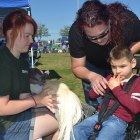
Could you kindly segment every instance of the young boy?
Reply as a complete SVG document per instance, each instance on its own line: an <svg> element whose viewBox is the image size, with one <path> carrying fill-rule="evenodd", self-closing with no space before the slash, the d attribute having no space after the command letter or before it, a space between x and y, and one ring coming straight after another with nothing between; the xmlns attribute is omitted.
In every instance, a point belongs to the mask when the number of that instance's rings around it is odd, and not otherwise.
<svg viewBox="0 0 140 140"><path fill-rule="evenodd" d="M108 89L105 90L111 92L111 94L115 97L112 99L109 100L109 104L107 106L107 110L113 105L114 101L114 98L120 102L119 103L119 107L114 111L113 115L111 115L105 120L104 120L100 126L101 127L96 138L96 140L124 140L125 136L125 132L129 122L133 120L134 115L140 111L140 101L135 99L131 96L133 92L134 93L140 93L140 87L139 85L140 81L140 77L136 78L133 84L128 92L127 92L123 89L124 87L130 79L134 76L133 69L136 65L136 60L131 52L128 48L116 47L111 50L108 61L111 65L112 71L113 74L111 74L107 77L108 83ZM104 108L105 107L100 105L98 108L98 112L93 115L74 127L74 131L75 139L78 140L89 140L90 137L95 134L94 127L98 124L100 115L99 114L100 110ZM92 89L90 92L90 97L93 99L99 97ZM102 96L103 98L103 103L105 99L104 95L108 93L107 92ZM107 112L106 110L105 113Z"/></svg>

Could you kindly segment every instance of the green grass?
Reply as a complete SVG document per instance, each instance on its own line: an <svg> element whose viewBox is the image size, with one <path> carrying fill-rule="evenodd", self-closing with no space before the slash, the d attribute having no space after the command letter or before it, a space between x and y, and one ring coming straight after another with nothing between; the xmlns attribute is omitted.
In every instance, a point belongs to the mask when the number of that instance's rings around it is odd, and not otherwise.
<svg viewBox="0 0 140 140"><path fill-rule="evenodd" d="M41 54L41 59L40 57L38 65L36 67L42 70L55 70L62 78L58 81L63 82L68 85L71 90L78 95L78 96L82 102L85 102L84 97L84 95L82 87L81 80L75 77L72 72L71 69L70 54L68 53L48 53L44 54ZM135 71L136 73L136 70Z"/></svg>
<svg viewBox="0 0 140 140"><path fill-rule="evenodd" d="M45 54L41 54L41 59L40 57L38 65L36 67L42 70L54 70L62 77L59 81L63 82L68 85L71 90L78 95L78 96L82 102L85 102L84 97L84 95L82 87L81 80L75 77L72 72L71 69L70 54L68 53L47 53Z"/></svg>

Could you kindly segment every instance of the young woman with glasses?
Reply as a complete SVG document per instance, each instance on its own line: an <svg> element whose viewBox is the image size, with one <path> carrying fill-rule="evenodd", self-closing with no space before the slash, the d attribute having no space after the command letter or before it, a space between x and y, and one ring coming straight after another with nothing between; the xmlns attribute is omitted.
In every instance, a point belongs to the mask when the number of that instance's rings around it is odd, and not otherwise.
<svg viewBox="0 0 140 140"><path fill-rule="evenodd" d="M140 22L136 15L131 11L127 7L120 3L113 3L108 5L104 4L97 0L87 0L83 5L77 12L77 16L75 21L72 25L70 29L69 36L69 43L71 58L71 65L73 72L78 78L82 79L83 86L85 95L85 99L88 104L91 104L96 107L99 105L97 101L91 101L88 94L91 88L99 95L103 95L105 91L107 82L105 78L110 72L110 66L107 62L108 55L110 51L115 45L119 44L123 44L126 46L131 46L131 51L136 54L140 48Z"/></svg>

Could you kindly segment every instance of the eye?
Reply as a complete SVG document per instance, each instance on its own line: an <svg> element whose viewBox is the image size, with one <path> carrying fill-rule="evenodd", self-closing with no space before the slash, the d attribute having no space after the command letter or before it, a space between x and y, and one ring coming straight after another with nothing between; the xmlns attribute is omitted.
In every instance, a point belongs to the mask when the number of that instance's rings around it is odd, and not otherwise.
<svg viewBox="0 0 140 140"><path fill-rule="evenodd" d="M28 38L30 36L28 34L24 34L24 37Z"/></svg>
<svg viewBox="0 0 140 140"><path fill-rule="evenodd" d="M111 65L111 68L113 69L117 68L115 66Z"/></svg>
<svg viewBox="0 0 140 140"><path fill-rule="evenodd" d="M123 66L119 66L122 68L126 67L126 65L121 65Z"/></svg>

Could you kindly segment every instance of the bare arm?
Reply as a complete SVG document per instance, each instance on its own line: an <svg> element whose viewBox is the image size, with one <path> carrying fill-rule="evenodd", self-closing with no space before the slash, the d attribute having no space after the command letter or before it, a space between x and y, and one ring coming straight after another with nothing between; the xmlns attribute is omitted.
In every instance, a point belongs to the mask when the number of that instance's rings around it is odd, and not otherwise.
<svg viewBox="0 0 140 140"><path fill-rule="evenodd" d="M132 43L130 47L132 52L135 54L136 53L140 51L140 41L138 42Z"/></svg>
<svg viewBox="0 0 140 140"><path fill-rule="evenodd" d="M71 64L73 73L79 78L82 79L89 81L90 81L89 76L92 72L88 70L85 66L85 60L86 58L84 57L80 58L76 58L72 57L71 60L72 63Z"/></svg>
<svg viewBox="0 0 140 140"><path fill-rule="evenodd" d="M98 74L87 69L85 66L86 57L78 58L71 57L73 58L71 58L72 70L73 72L78 78L86 80L92 83L91 84L91 85L95 92L99 95L100 93L102 96L105 91L107 82L105 78L102 76Z"/></svg>
<svg viewBox="0 0 140 140"><path fill-rule="evenodd" d="M21 99L17 100L11 100L9 99L9 95L5 96L0 96L0 116L11 115L17 114L24 111L28 109L36 106L37 105L42 105L47 107L53 110L54 109L57 107L57 96L53 95L48 95L47 92L51 89L46 89L44 90L39 94L34 96L33 95L33 99L31 96L29 96L25 98L20 100Z"/></svg>
<svg viewBox="0 0 140 140"><path fill-rule="evenodd" d="M0 99L0 107L1 105L0 110L0 116L10 115L17 114L21 112L23 112L23 111L35 106L35 104L32 98L30 97L27 98L22 100L9 100L9 95L5 96L1 96Z"/></svg>

